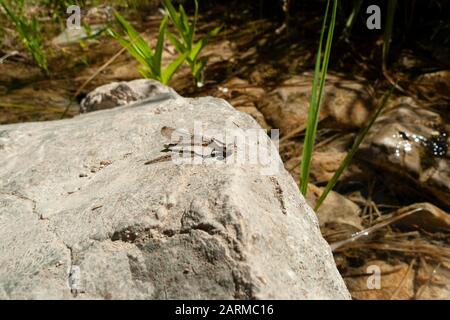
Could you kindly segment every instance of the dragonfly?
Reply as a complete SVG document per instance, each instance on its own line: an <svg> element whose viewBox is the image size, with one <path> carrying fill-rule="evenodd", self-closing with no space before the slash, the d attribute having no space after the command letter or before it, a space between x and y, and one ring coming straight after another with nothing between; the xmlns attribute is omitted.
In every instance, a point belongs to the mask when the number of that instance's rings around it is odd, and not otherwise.
<svg viewBox="0 0 450 320"><path fill-rule="evenodd" d="M223 160L231 155L234 151L234 143L227 144L216 138L203 135L196 135L192 134L187 130L181 129L177 129L167 126L163 126L160 131L161 135L170 140L169 143L164 144L164 148L161 152L169 153L143 163L147 165L159 162L170 161L175 152L184 156L187 154L191 158L195 157L208 158L213 158L219 160Z"/></svg>

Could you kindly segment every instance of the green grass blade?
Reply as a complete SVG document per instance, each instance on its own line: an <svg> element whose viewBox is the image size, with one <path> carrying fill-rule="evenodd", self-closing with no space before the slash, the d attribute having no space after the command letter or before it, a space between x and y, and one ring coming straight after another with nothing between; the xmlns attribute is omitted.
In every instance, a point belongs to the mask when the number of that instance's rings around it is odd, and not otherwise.
<svg viewBox="0 0 450 320"><path fill-rule="evenodd" d="M197 0L194 0L195 4L195 10L192 22L189 22L189 19L183 6L180 3L178 11L176 11L170 0L162 0L163 4L171 22L172 22L177 32L177 37L168 31L167 36L169 41L173 44L180 55L185 55L183 62L187 63L196 82L198 81L200 72L204 68L206 60L199 62L197 60L201 50L205 47L210 37L215 36L219 33L222 27L216 28L208 33L196 42L195 41L196 26L198 19L198 12L199 8Z"/></svg>
<svg viewBox="0 0 450 320"><path fill-rule="evenodd" d="M172 61L169 65L163 72L161 77L161 81L162 83L167 85L170 81L174 74L180 67L185 60L187 55L186 53L184 54L179 56L176 60Z"/></svg>
<svg viewBox="0 0 450 320"><path fill-rule="evenodd" d="M206 64L207 60L208 59L201 59L203 60L198 60L194 65L193 71L193 75L197 83L201 81L202 81L202 72Z"/></svg>
<svg viewBox="0 0 450 320"><path fill-rule="evenodd" d="M201 39L195 44L190 53L188 57L191 61L195 61L197 59L198 55L203 48L205 44L205 43L204 39Z"/></svg>
<svg viewBox="0 0 450 320"><path fill-rule="evenodd" d="M343 31L341 35L341 39L345 39L346 40L348 39L350 35L357 17L360 11L363 1L364 0L356 0L354 2L352 11L347 20Z"/></svg>
<svg viewBox="0 0 450 320"><path fill-rule="evenodd" d="M391 87L391 88L385 95L380 106L377 109L371 118L367 126L363 129L357 137L350 151L349 151L337 170L326 186L324 190L319 198L316 203L315 210L317 211L331 190L333 189L342 173L346 169L359 148L360 145L364 139L377 118L382 111L385 107L387 103L389 98L393 92L394 86Z"/></svg>
<svg viewBox="0 0 450 320"><path fill-rule="evenodd" d="M129 39L129 41L135 51L139 53L143 58L147 59L151 59L153 55L152 51L145 40L141 36L118 12L116 12L115 15L117 21L124 32L125 32Z"/></svg>
<svg viewBox="0 0 450 320"><path fill-rule="evenodd" d="M387 58L387 57L389 53L391 40L392 36L392 32L397 2L397 0L389 0L388 3L388 9L384 32L383 37L384 38L383 43L383 53L382 51L383 66L386 66Z"/></svg>
<svg viewBox="0 0 450 320"><path fill-rule="evenodd" d="M27 21L23 14L24 2L19 1L18 12L20 13L16 14L4 1L0 1L0 3L4 10L9 20L13 23L22 43L27 51L28 51L35 62L41 69L46 74L48 74L48 69L47 58L43 48L43 43L42 39L39 35L38 30L38 23L34 16L31 19L31 21Z"/></svg>
<svg viewBox="0 0 450 320"><path fill-rule="evenodd" d="M20 24L20 20L19 20L17 15L15 15L8 5L4 2L2 0L1 4L10 20L17 26L21 25Z"/></svg>
<svg viewBox="0 0 450 320"><path fill-rule="evenodd" d="M304 145L302 155L300 174L301 174L300 181L300 191L305 195L307 190L307 186L309 178L310 167L316 131L320 108L319 109L317 95L322 95L318 90L318 84L320 77L320 72L322 64L321 61L323 40L327 22L330 3L330 0L328 0L320 35L319 46L317 54L310 101L310 105L308 117L308 124L306 129ZM337 1L335 1L333 16L335 16ZM322 72L325 70L322 66ZM331 45L330 41L327 45ZM321 79L324 79L323 74ZM330 27L329 32L332 31Z"/></svg>
<svg viewBox="0 0 450 320"><path fill-rule="evenodd" d="M170 19L178 33L181 38L183 39L185 46L189 48L189 28L187 16L181 4L179 8L179 12L177 12L170 0L162 0L163 5ZM183 15L184 12L184 17Z"/></svg>
<svg viewBox="0 0 450 320"><path fill-rule="evenodd" d="M125 47L130 54L142 65L150 69L149 58L148 56L143 54L141 50L137 50L135 45L130 41L111 29L108 29L108 33L123 47Z"/></svg>
<svg viewBox="0 0 450 320"><path fill-rule="evenodd" d="M171 43L175 48L179 54L182 54L187 51L186 47L184 46L182 42L179 41L175 35L168 31L166 31L166 35L169 40Z"/></svg>
<svg viewBox="0 0 450 320"><path fill-rule="evenodd" d="M220 26L215 28L209 32L208 33L207 39L208 38L209 40L209 38L217 36L222 29L223 27L222 25Z"/></svg>
<svg viewBox="0 0 450 320"><path fill-rule="evenodd" d="M162 56L164 44L164 40L168 21L168 17L164 16L163 20L161 22L156 46L154 56L154 66L156 73L157 76L161 76L161 70Z"/></svg>
<svg viewBox="0 0 450 320"><path fill-rule="evenodd" d="M190 39L191 30L191 26L190 26L188 17L182 5L180 4L179 8L179 12L180 22L181 28L178 30L180 34L183 38L185 42L185 43L189 50L191 49L192 43Z"/></svg>
<svg viewBox="0 0 450 320"><path fill-rule="evenodd" d="M311 161L314 143L314 137L313 132L315 115L316 109L316 96L319 78L321 61L321 56L320 52L317 53L312 89L310 100L310 106L308 114L308 122L305 134L304 143L302 154L302 158L300 172L300 189L302 194L306 194L308 181L309 170L310 161ZM321 52L321 44L319 44L319 49ZM307 161L303 161L303 159L307 159Z"/></svg>
<svg viewBox="0 0 450 320"><path fill-rule="evenodd" d="M194 61L196 60L198 56L201 51L206 45L211 37L215 37L219 33L223 26L219 26L208 32L207 36L201 39L196 43L193 46L190 54L188 58Z"/></svg>
<svg viewBox="0 0 450 320"><path fill-rule="evenodd" d="M155 78L154 73L145 66L139 66L141 67L137 67L138 72L145 78L149 79L149 78L158 80L160 80Z"/></svg>
<svg viewBox="0 0 450 320"><path fill-rule="evenodd" d="M320 81L320 85L317 103L316 108L314 126L315 124L314 133L315 138L315 133L317 129L318 123L318 119L320 111L321 104L323 96L324 87L327 73L331 48L334 32L336 18L337 6L338 1L334 0L334 4L333 9L331 20L328 32L327 41L325 48L324 59L322 66Z"/></svg>
<svg viewBox="0 0 450 320"><path fill-rule="evenodd" d="M127 51L143 66L147 69L153 74L151 78L154 78L158 76L160 72L159 73L154 63L154 56L153 52L147 43L135 29L116 11L114 14L119 26L126 35L128 39L122 36L118 33L111 29L108 30L109 34L115 38L123 47L127 48Z"/></svg>
<svg viewBox="0 0 450 320"><path fill-rule="evenodd" d="M181 4L179 7L179 12L181 24L185 33L189 33L190 29L190 26L187 14L186 13L183 6Z"/></svg>
<svg viewBox="0 0 450 320"><path fill-rule="evenodd" d="M195 5L195 8L193 21L191 25L190 32L190 42L193 43L194 43L195 38L195 34L198 18L198 8L199 10L198 1L196 0L194 1Z"/></svg>
<svg viewBox="0 0 450 320"><path fill-rule="evenodd" d="M181 23L176 10L173 6L171 2L171 0L162 0L163 5L169 16L176 29L179 30L182 28Z"/></svg>

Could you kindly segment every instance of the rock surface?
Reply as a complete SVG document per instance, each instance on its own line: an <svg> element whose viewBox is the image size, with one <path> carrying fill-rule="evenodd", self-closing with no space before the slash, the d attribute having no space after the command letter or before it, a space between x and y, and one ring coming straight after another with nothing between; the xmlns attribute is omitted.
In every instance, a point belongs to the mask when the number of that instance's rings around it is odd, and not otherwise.
<svg viewBox="0 0 450 320"><path fill-rule="evenodd" d="M345 197L332 190L317 211L320 227L326 227L332 224L342 224L351 226L357 231L361 231L363 228L362 223L362 219L360 216L360 209L358 205ZM315 207L316 203L324 189L309 183L308 187L307 200L311 207Z"/></svg>
<svg viewBox="0 0 450 320"><path fill-rule="evenodd" d="M300 76L295 76L285 81L277 88L263 97L258 104L258 109L261 111L272 127L280 129L283 135L288 135L292 132L300 132L306 129L309 108L312 80L311 76L305 75ZM344 80L337 77L328 76L325 89L326 93L323 98L323 103L319 117L319 121L329 117L340 126L347 127L359 127L363 126L369 117L371 110L371 106L368 100L367 95L362 84L356 82Z"/></svg>
<svg viewBox="0 0 450 320"><path fill-rule="evenodd" d="M418 203L403 208L395 213L397 215L401 215L406 212L414 212L410 215L408 215L401 219L394 224L399 226L406 227L412 229L422 229L431 232L447 231L450 230L450 215L446 212L437 207L430 203Z"/></svg>
<svg viewBox="0 0 450 320"><path fill-rule="evenodd" d="M163 126L192 129L194 121L201 121L204 127L220 130L232 125L241 129L260 128L251 117L235 110L223 100L214 98L187 99L175 95L166 99L95 112L67 120L0 126L0 299L215 299L346 299L350 296L337 270L329 247L320 234L317 218L300 194L294 181L284 169L278 154L273 159L279 169L274 175L261 174L262 165L229 164L214 160L211 165L177 164L171 161L156 162L146 165L146 161L160 157L165 141L160 133Z"/></svg>
<svg viewBox="0 0 450 320"><path fill-rule="evenodd" d="M158 99L158 97L165 98L167 97L164 95L175 97L179 95L172 89L163 85L156 81L144 79L138 79L127 82L114 82L97 88L88 94L81 102L81 113L90 112L103 109L107 109L128 104L134 102L141 101L145 99L153 98Z"/></svg>
<svg viewBox="0 0 450 320"><path fill-rule="evenodd" d="M239 111L244 112L252 116L258 123L261 127L265 129L269 128L262 113L257 109L256 104L263 96L265 92L262 88L251 84L247 81L237 77L235 77L221 84L213 95L217 97L223 98L230 102L233 106L233 107Z"/></svg>
<svg viewBox="0 0 450 320"><path fill-rule="evenodd" d="M388 262L379 260L372 260L357 268L349 268L348 273L352 275L345 278L346 284L351 291L354 299L361 300L450 300L450 267L447 262L442 262L436 265L422 262L418 263L413 260L408 264L403 262L397 261ZM377 269L380 271L379 286L378 290L376 286L375 273ZM368 284L372 285L372 289L370 289Z"/></svg>
<svg viewBox="0 0 450 320"><path fill-rule="evenodd" d="M398 104L380 116L374 124L359 150L358 155L362 158L383 170L408 179L419 189L437 198L444 205L450 208L450 152L448 147L450 143L450 127L440 115L433 111L417 107L407 100Z"/></svg>
<svg viewBox="0 0 450 320"><path fill-rule="evenodd" d="M359 268L352 268L350 272L354 276L346 278L346 283L352 290L353 298L360 300L405 300L414 298L414 284L415 270L409 268L408 264L400 262L394 266L384 261L378 260L369 261ZM380 275L379 281L376 281L375 275L378 270Z"/></svg>

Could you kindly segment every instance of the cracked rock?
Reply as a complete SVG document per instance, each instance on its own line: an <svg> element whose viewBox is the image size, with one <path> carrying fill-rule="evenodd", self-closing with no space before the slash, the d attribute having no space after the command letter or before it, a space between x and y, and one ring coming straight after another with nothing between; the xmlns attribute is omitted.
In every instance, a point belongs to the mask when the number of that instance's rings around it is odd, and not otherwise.
<svg viewBox="0 0 450 320"><path fill-rule="evenodd" d="M0 299L301 299L346 299L350 296L336 268L330 248L321 236L317 218L300 194L294 180L285 170L277 151L269 164L276 169L268 175L263 164L226 163L224 159L209 159L208 163L177 163L173 161L149 161L169 154L161 151L168 142L160 133L163 126L192 130L196 120L206 129L224 130L230 127L241 130L260 128L254 119L236 110L223 100L209 97L189 99L174 95L170 98L85 114L71 119L47 122L18 124L0 126L0 132L6 132L1 141L6 147L0 151ZM106 158L109 164L85 178L79 179L79 173L103 163ZM126 85L133 87L136 81Z"/></svg>

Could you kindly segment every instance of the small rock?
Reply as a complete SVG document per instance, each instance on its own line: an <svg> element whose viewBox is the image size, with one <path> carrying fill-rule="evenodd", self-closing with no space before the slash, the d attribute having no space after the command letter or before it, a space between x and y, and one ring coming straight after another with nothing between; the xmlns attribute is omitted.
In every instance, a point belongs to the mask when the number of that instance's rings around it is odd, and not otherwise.
<svg viewBox="0 0 450 320"><path fill-rule="evenodd" d="M82 100L80 108L82 112L89 112L97 110L106 109L124 105L151 97L157 97L166 94L170 95L172 98L179 95L172 89L159 83L158 81L145 79L138 79L127 82L116 82L101 86L91 92Z"/></svg>
<svg viewBox="0 0 450 320"><path fill-rule="evenodd" d="M272 127L280 129L283 135L296 131L300 132L306 128L310 99L312 80L311 76L295 76L285 81L276 89L262 97L258 102L258 108ZM323 104L319 116L319 120L323 120L327 117L331 117L338 125L353 128L363 126L370 116L371 105L368 101L367 95L362 84L330 76L327 79L326 86L324 90Z"/></svg>
<svg viewBox="0 0 450 320"><path fill-rule="evenodd" d="M346 283L352 293L352 298L359 300L383 300L398 299L405 300L414 298L414 284L415 272L414 268L408 271L409 265L402 262L395 264L390 264L384 261L375 260L366 262L362 267L349 269L345 278ZM376 278L377 274L379 274L379 288Z"/></svg>
<svg viewBox="0 0 450 320"><path fill-rule="evenodd" d="M336 192L331 191L317 212L318 219L321 227L325 227L331 224L343 224L352 226L354 231L359 231L363 230L362 219L360 216L360 210L359 206L350 200ZM316 202L322 193L324 188L318 187L312 184L308 184L308 192L306 198L309 204L313 207L315 206Z"/></svg>
<svg viewBox="0 0 450 320"><path fill-rule="evenodd" d="M100 160L100 165L103 166L107 166L111 164L111 161L106 160L102 160L101 162Z"/></svg>
<svg viewBox="0 0 450 320"><path fill-rule="evenodd" d="M450 98L450 70L442 70L442 71L424 74L418 77L414 82L414 84L420 94L432 101L438 101L438 99L445 105L445 101L448 101Z"/></svg>
<svg viewBox="0 0 450 320"><path fill-rule="evenodd" d="M429 203L418 203L405 207L400 210L396 212L396 215L401 215L405 213L415 211L410 215L408 215L394 223L397 225L414 229L421 229L426 230L431 232L448 231L450 230L450 216L448 213Z"/></svg>
<svg viewBox="0 0 450 320"><path fill-rule="evenodd" d="M381 115L374 124L359 149L357 155L382 170L401 178L405 178L425 193L433 196L445 205L450 206L450 155L448 147L450 143L450 139L447 133L449 128L440 115L433 111L417 107L413 105L404 103L394 106Z"/></svg>

